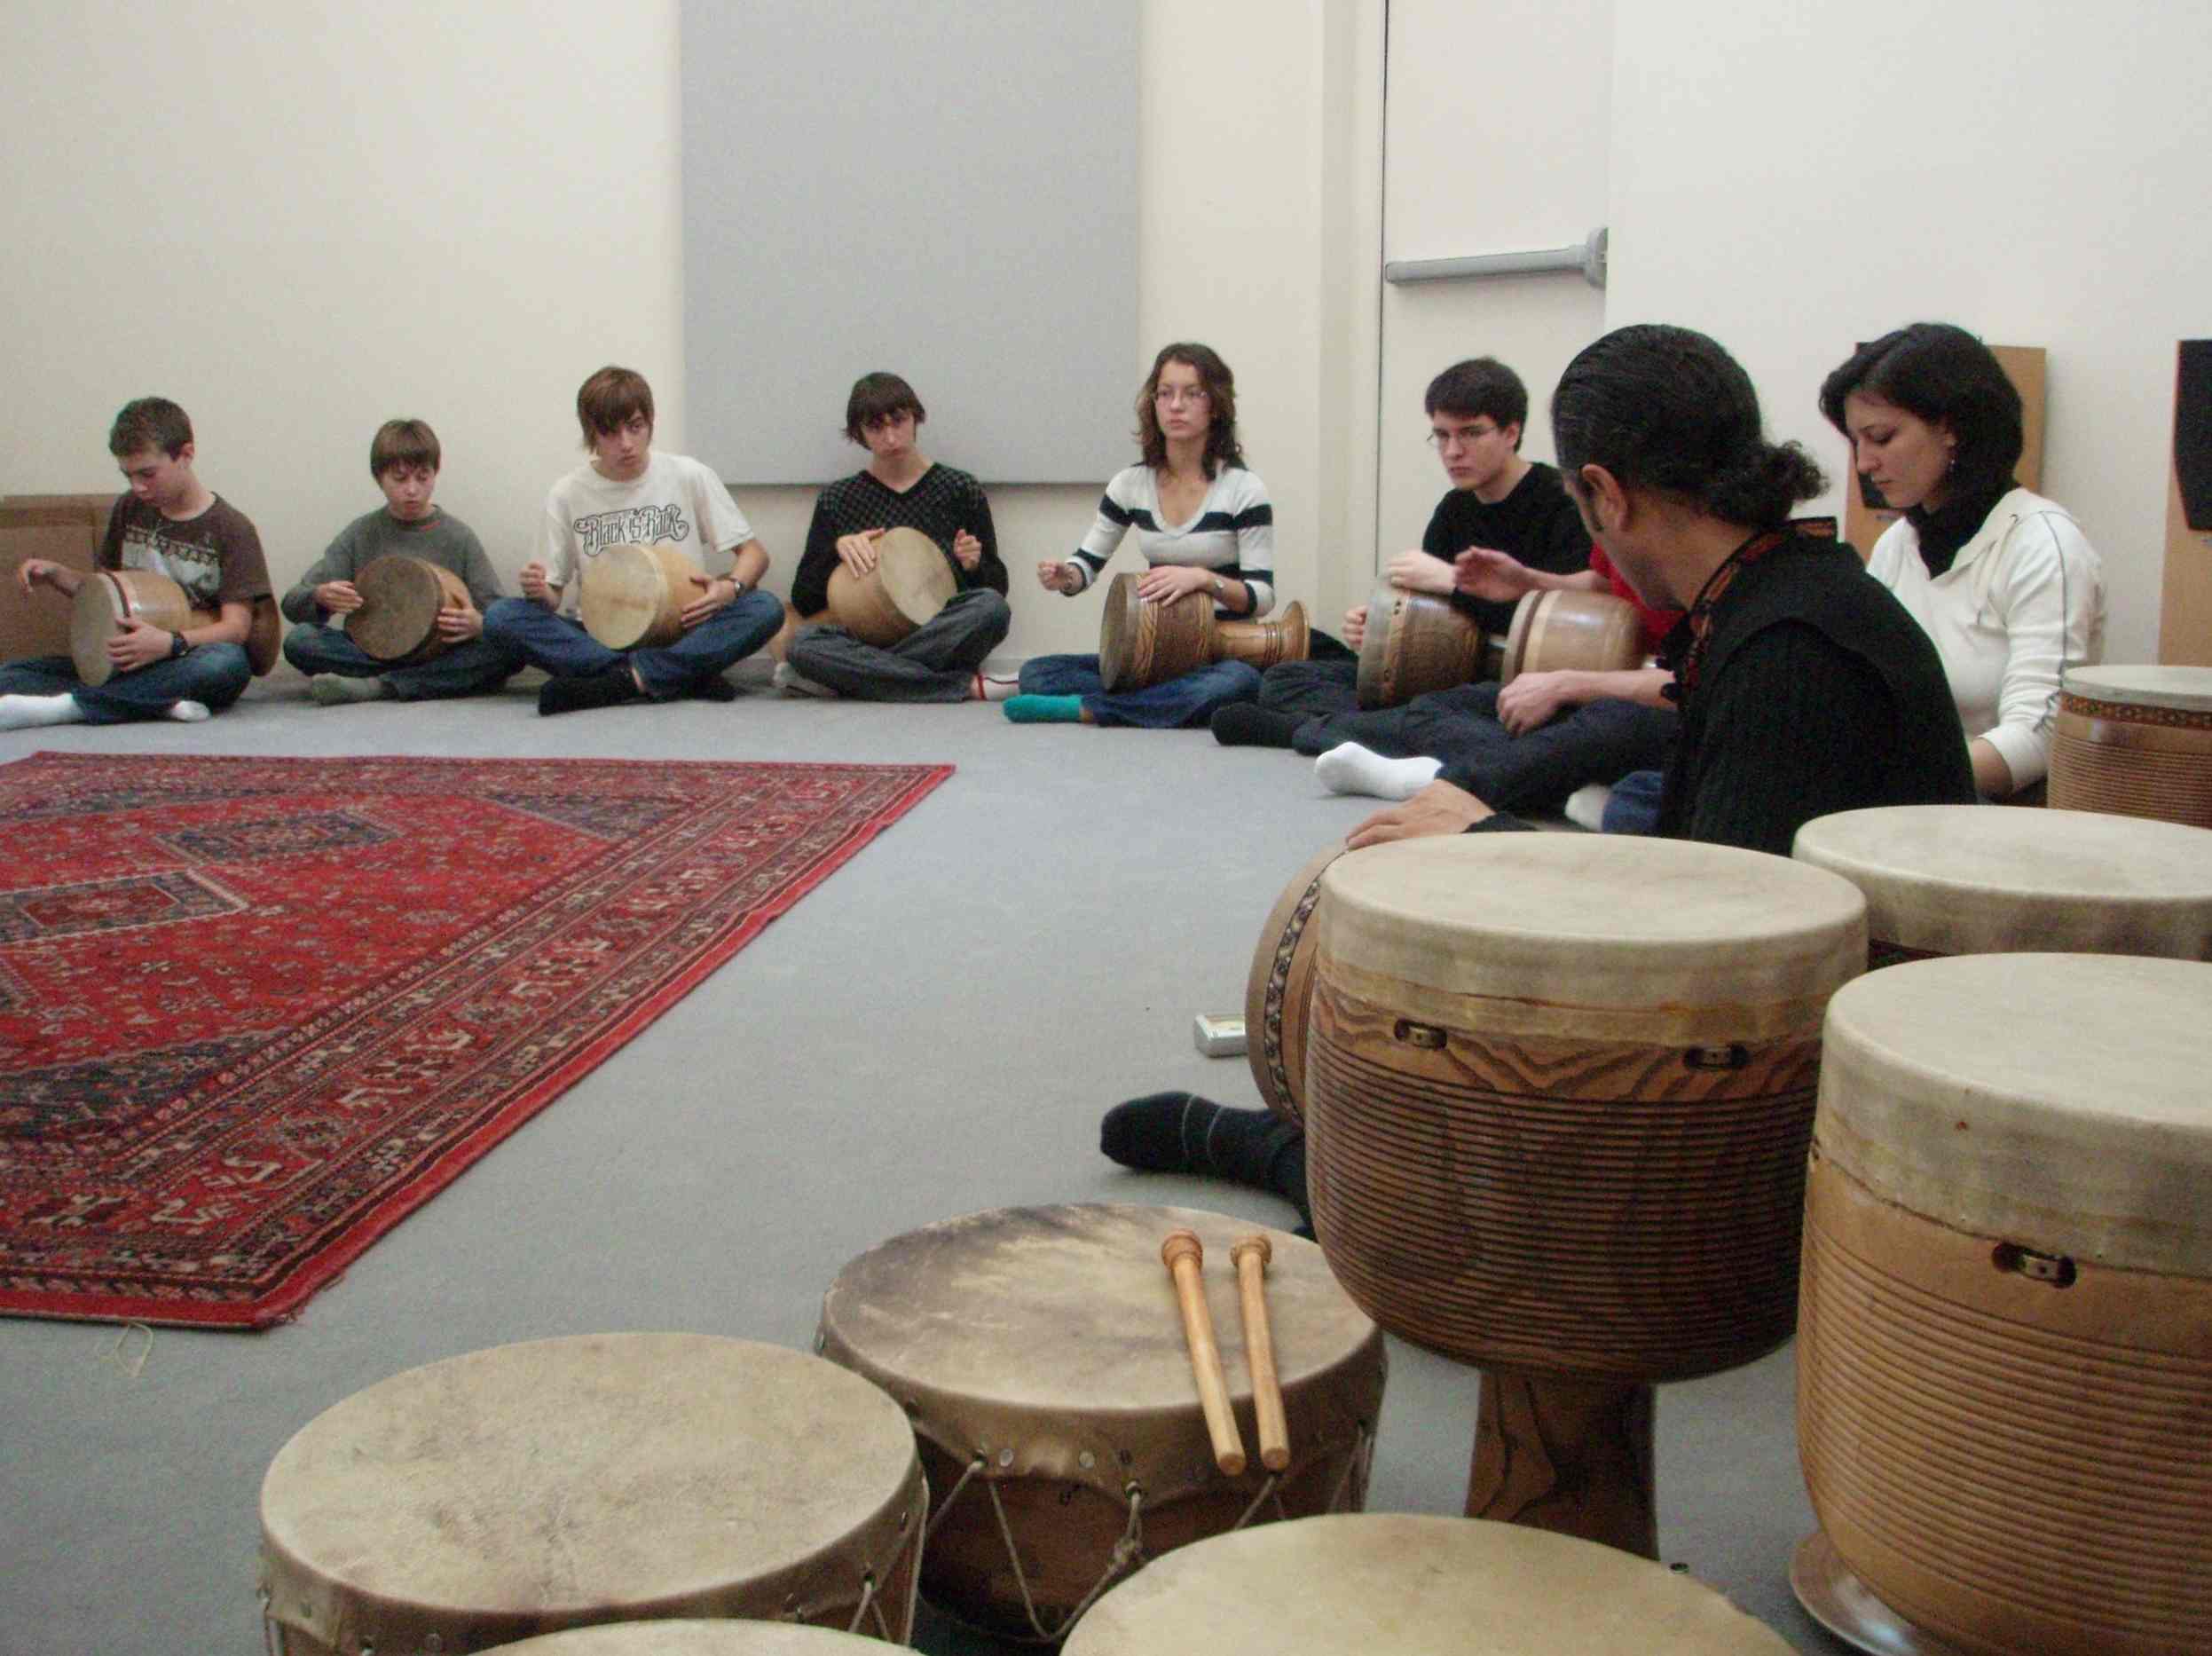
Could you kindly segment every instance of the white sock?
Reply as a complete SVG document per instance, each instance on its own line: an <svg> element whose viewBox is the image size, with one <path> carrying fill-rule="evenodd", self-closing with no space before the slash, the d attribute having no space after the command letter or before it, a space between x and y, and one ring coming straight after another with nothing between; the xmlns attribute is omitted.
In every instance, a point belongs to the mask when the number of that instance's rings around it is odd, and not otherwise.
<svg viewBox="0 0 2212 1656"><path fill-rule="evenodd" d="M1367 795L1393 801L1405 800L1436 779L1442 768L1439 759L1420 756L1392 761L1357 743L1346 742L1326 752L1315 761L1316 778L1333 793Z"/></svg>
<svg viewBox="0 0 2212 1656"><path fill-rule="evenodd" d="M67 693L45 696L21 694L0 694L0 729L16 729L82 722L85 715L73 696Z"/></svg>
<svg viewBox="0 0 2212 1656"><path fill-rule="evenodd" d="M181 699L169 706L166 717L179 722L195 722L206 721L211 717L211 710L204 704L192 699Z"/></svg>

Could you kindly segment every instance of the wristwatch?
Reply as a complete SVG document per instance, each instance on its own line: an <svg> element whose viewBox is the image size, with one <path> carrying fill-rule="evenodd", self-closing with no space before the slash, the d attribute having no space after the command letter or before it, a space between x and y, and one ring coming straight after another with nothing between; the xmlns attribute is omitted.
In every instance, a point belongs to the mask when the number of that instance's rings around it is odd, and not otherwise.
<svg viewBox="0 0 2212 1656"><path fill-rule="evenodd" d="M172 659L180 658L187 652L190 647L181 631L173 631L171 647L168 657Z"/></svg>

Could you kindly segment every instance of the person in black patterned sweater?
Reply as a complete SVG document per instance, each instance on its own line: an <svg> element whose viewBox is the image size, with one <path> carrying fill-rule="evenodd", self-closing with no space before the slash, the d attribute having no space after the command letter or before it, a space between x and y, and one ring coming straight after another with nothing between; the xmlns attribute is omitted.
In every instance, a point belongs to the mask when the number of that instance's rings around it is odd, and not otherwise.
<svg viewBox="0 0 2212 1656"><path fill-rule="evenodd" d="M988 678L980 669L1011 627L1006 571L999 557L988 500L974 476L927 460L915 444L925 411L909 384L898 375L878 372L861 376L849 395L845 434L870 452L867 468L825 487L817 498L804 554L794 579L791 604L802 618L826 610L830 578L839 565L862 577L878 566L877 540L891 528L916 528L936 542L953 571L956 592L940 613L895 645L878 648L831 622L806 624L794 635L775 682L787 692L906 702L1002 700L1014 693L1013 680Z"/></svg>

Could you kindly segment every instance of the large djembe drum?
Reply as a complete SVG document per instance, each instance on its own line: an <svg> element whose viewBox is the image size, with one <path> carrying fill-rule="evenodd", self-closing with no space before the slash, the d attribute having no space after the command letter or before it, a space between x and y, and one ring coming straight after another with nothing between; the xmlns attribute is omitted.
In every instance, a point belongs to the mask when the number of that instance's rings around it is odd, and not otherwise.
<svg viewBox="0 0 2212 1656"><path fill-rule="evenodd" d="M364 603L346 619L346 634L366 656L390 666L418 665L444 654L452 645L437 627L440 614L470 609L471 598L464 581L452 572L421 558L395 554L375 557L359 570L353 583Z"/></svg>
<svg viewBox="0 0 2212 1656"><path fill-rule="evenodd" d="M561 1632L498 1647L502 1656L866 1656L884 1650L881 1642L822 1628L768 1621L677 1620L627 1622Z"/></svg>
<svg viewBox="0 0 2212 1656"><path fill-rule="evenodd" d="M1322 874L1345 850L1337 841L1312 858L1295 874L1275 903L1262 928L1248 972L1245 1007L1248 1062L1263 1100L1283 1119L1296 1124L1303 1121L1306 1035L1319 930L1312 922L1322 899Z"/></svg>
<svg viewBox="0 0 2212 1656"><path fill-rule="evenodd" d="M1555 589L1526 594L1517 603L1500 666L1499 682L1507 684L1522 673L1567 670L1628 672L1642 665L1647 656L1641 619L1633 606L1609 593Z"/></svg>
<svg viewBox="0 0 2212 1656"><path fill-rule="evenodd" d="M826 598L832 619L863 642L886 649L899 643L940 613L957 591L957 580L945 554L926 533L909 526L888 530L876 540L877 566L865 576L856 576L840 561L830 575Z"/></svg>
<svg viewBox="0 0 2212 1656"><path fill-rule="evenodd" d="M1482 677L1485 658L1485 636L1480 627L1447 597L1413 592L1387 582L1376 586L1368 602L1356 678L1356 697L1360 709L1374 710L1399 706L1421 694L1464 684Z"/></svg>
<svg viewBox="0 0 2212 1656"><path fill-rule="evenodd" d="M1712 1589L1680 1573L1585 1541L1505 1524L1432 1516L1375 1514L1311 1518L1195 1543L1106 1594L1063 1646L1067 1656L1788 1656L1791 1644Z"/></svg>
<svg viewBox="0 0 2212 1656"><path fill-rule="evenodd" d="M1146 602L1138 595L1138 575L1124 571L1109 581L1102 616L1099 651L1101 681L1106 692L1144 689L1173 679L1218 659L1238 659L1263 671L1277 663L1308 658L1311 630L1303 603L1294 601L1280 617L1271 620L1220 620L1210 599L1203 595L1189 595L1164 603Z"/></svg>
<svg viewBox="0 0 2212 1656"><path fill-rule="evenodd" d="M2048 797L2050 807L2146 816L2212 829L2212 666L2101 666L2068 667L2064 675L2052 730Z"/></svg>
<svg viewBox="0 0 2212 1656"><path fill-rule="evenodd" d="M1869 974L1838 994L1830 1007L1807 1199L1799 1369L1799 1456L1822 1532L1799 1550L1791 1581L1813 1614L1866 1650L2164 1656L2212 1651L2212 964L2113 956L2014 954L1920 960Z"/></svg>
<svg viewBox="0 0 2212 1656"><path fill-rule="evenodd" d="M704 593L705 576L698 564L679 548L666 543L616 545L603 548L584 562L579 605L580 620L591 638L611 650L665 647L682 636L682 611Z"/></svg>
<svg viewBox="0 0 2212 1656"><path fill-rule="evenodd" d="M779 1347L699 1335L636 1333L550 1339L486 1350L398 1374L330 1408L295 1435L273 1459L262 1488L262 1588L271 1648L283 1656L365 1656L367 1652L474 1652L576 1625L672 1617L779 1619L863 1632L902 1644L909 1636L926 1493L911 1433L899 1408L875 1388L818 1359Z"/></svg>
<svg viewBox="0 0 2212 1656"><path fill-rule="evenodd" d="M1177 1228L1196 1233L1208 1258L1202 1281L1224 1361L1228 1396L1248 1443L1255 1439L1251 1382L1245 1369L1230 1250L1254 1226L1185 1209L1088 1205L1011 1209L948 1220L886 1242L846 1266L825 1297L818 1346L826 1356L882 1386L911 1416L933 1495L922 1589L933 1603L971 1625L1017 1639L1053 1639L1100 1591L1151 1557L1251 1522L1359 1508L1386 1375L1382 1336L1342 1293L1314 1244L1271 1231L1266 1281L1291 1458L1273 1472L1255 1457L1240 1475L1224 1475L1214 1460L1161 1241Z"/></svg>
<svg viewBox="0 0 2212 1656"><path fill-rule="evenodd" d="M79 679L87 685L105 685L118 671L106 652L108 643L130 621L141 621L170 633L212 624L218 619L217 611L193 608L183 587L172 579L152 571L126 569L93 572L83 580L72 602L70 636L72 661Z"/></svg>
<svg viewBox="0 0 2212 1656"><path fill-rule="evenodd" d="M1750 1362L1783 1343L1793 1327L1802 1188L1826 998L1865 966L1864 901L1853 885L1828 872L1755 852L1679 841L1562 834L1498 833L1416 839L1347 854L1325 873L1305 1076L1310 1186L1316 1231L1344 1289L1387 1329L1484 1371L1468 1515L1508 1518L1656 1556L1651 1386Z"/></svg>
<svg viewBox="0 0 2212 1656"><path fill-rule="evenodd" d="M1977 805L1876 807L1816 818L1799 830L1792 848L1795 858L1852 879L1867 899L1870 966L1936 955L2050 951L2151 955L2212 960L2212 831L2089 811L1995 810Z"/></svg>

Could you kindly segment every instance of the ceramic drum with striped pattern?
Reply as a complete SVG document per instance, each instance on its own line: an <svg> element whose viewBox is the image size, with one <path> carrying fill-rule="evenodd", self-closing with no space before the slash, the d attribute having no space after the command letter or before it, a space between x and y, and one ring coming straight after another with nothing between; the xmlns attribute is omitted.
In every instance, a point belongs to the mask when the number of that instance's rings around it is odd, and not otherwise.
<svg viewBox="0 0 2212 1656"><path fill-rule="evenodd" d="M2051 807L2148 816L2212 829L2212 666L2101 666L2067 668L2064 674L2052 731L2048 798Z"/></svg>
<svg viewBox="0 0 2212 1656"><path fill-rule="evenodd" d="M2212 1650L2212 964L2117 956L2007 954L1921 960L1865 975L1830 1004L1807 1198L1799 1368L1799 1447L1826 1544L1872 1596L1906 1622L1965 1651L2174 1656Z"/></svg>

